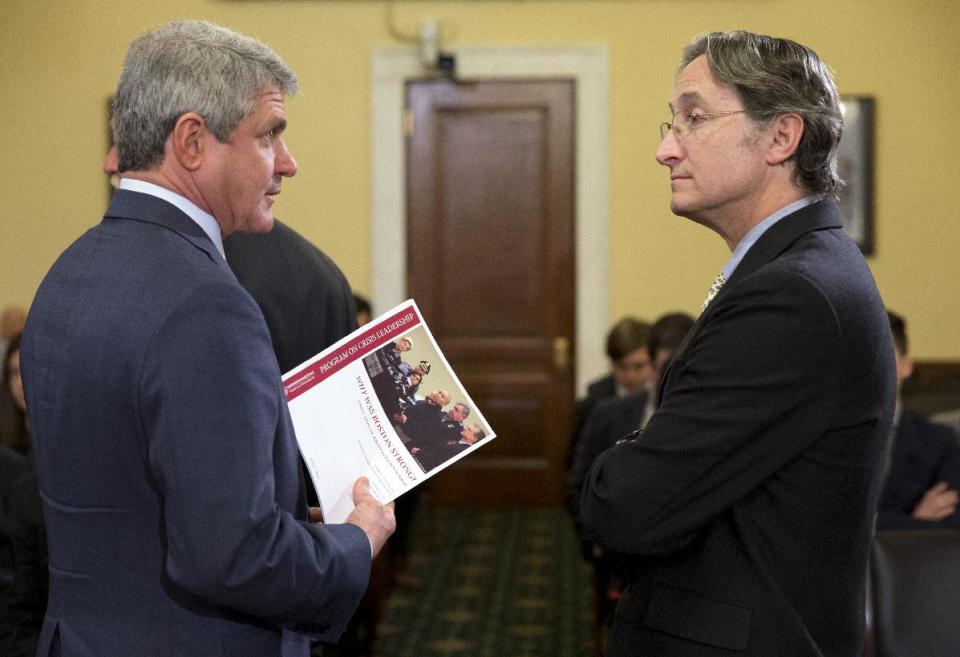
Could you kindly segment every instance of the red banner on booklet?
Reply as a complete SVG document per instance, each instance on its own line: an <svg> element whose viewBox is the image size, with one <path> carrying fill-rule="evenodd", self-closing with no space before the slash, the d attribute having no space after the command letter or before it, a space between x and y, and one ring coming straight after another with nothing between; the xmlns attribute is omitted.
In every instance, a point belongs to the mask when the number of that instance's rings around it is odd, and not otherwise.
<svg viewBox="0 0 960 657"><path fill-rule="evenodd" d="M309 390L317 384L349 364L391 341L397 336L407 332L421 323L422 319L412 306L407 306L399 312L370 327L356 338L339 346L334 350L289 376L283 380L284 391L288 402Z"/></svg>

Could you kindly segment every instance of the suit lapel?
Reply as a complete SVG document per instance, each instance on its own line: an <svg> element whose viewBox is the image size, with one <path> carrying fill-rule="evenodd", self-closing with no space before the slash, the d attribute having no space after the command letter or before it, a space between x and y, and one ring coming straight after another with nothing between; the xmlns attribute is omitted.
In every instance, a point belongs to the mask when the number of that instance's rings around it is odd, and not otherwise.
<svg viewBox="0 0 960 657"><path fill-rule="evenodd" d="M800 237L814 231L828 229L841 229L842 224L835 200L823 200L811 204L783 218L767 230L747 252L731 276L707 307L696 320L690 331L674 354L661 380L659 388L658 404L671 383L673 371L673 363L679 361L708 318L719 306L723 298L738 282L772 261L789 249Z"/></svg>

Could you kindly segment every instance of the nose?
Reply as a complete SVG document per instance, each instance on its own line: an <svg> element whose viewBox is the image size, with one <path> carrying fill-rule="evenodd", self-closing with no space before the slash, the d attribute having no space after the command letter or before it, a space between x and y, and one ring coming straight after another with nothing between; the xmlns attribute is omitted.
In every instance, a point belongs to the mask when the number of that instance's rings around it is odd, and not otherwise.
<svg viewBox="0 0 960 657"><path fill-rule="evenodd" d="M280 139L276 155L275 166L275 172L280 175L286 177L291 177L297 174L298 169L298 165L282 139Z"/></svg>
<svg viewBox="0 0 960 657"><path fill-rule="evenodd" d="M665 166L670 166L672 162L680 159L683 151L681 146L677 140L673 128L665 134L657 149L655 156L658 163Z"/></svg>

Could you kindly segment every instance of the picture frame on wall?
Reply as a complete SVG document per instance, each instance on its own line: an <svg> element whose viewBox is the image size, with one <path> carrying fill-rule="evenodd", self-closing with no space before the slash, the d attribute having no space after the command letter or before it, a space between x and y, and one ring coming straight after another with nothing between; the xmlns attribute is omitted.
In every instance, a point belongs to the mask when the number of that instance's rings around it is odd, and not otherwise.
<svg viewBox="0 0 960 657"><path fill-rule="evenodd" d="M874 97L865 96L841 95L841 108L844 120L843 131L838 151L838 162L839 174L846 183L839 196L839 207L844 230L858 245L865 255L874 254L874 210L873 193L874 171Z"/></svg>

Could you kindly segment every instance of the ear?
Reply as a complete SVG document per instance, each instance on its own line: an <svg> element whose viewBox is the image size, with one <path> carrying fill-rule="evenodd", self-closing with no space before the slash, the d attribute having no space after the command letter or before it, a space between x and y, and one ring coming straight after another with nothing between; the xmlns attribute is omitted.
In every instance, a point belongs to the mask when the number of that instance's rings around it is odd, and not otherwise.
<svg viewBox="0 0 960 657"><path fill-rule="evenodd" d="M193 112L188 112L178 118L170 137L173 154L181 166L189 171L194 171L199 168L203 160L205 141L211 134L202 116Z"/></svg>
<svg viewBox="0 0 960 657"><path fill-rule="evenodd" d="M898 359L898 367L904 379L906 379L912 376L914 369L914 361L910 355L905 355L900 359Z"/></svg>
<svg viewBox="0 0 960 657"><path fill-rule="evenodd" d="M774 165L781 164L792 157L799 145L804 129L803 118L797 113L787 113L777 117L768 128L769 144L766 160L768 164Z"/></svg>

